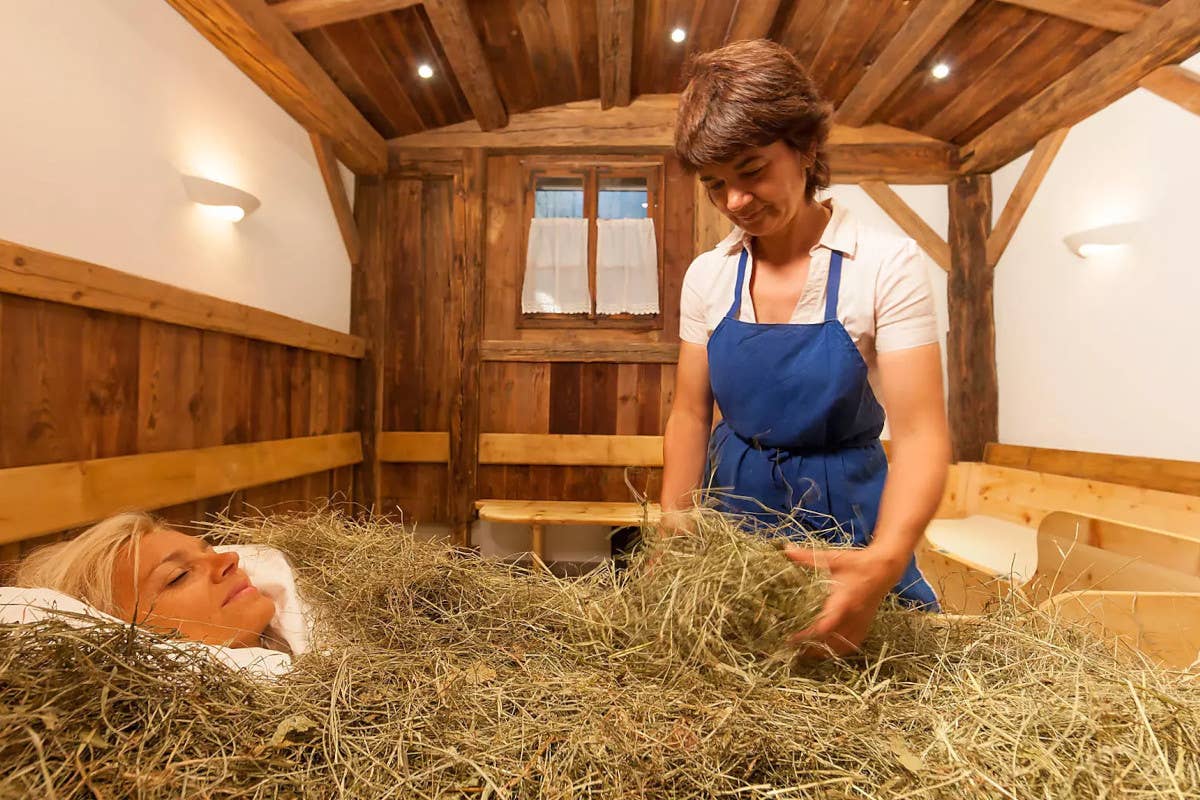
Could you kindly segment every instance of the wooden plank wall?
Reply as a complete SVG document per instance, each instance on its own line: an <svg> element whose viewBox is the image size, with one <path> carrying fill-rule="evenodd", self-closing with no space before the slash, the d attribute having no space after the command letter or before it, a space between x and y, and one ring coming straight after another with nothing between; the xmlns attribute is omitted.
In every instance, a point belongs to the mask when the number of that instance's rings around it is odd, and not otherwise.
<svg viewBox="0 0 1200 800"><path fill-rule="evenodd" d="M488 158L483 337L486 343L502 341L561 347L565 343L591 346L590 361L562 361L531 348L523 361L487 361L483 364L480 385L480 431L484 433L661 435L672 403L675 363L640 363L622 357L622 348L631 343L678 343L678 302L683 275L693 255L695 181L670 156L666 159L663 199L663 329L651 331L520 328L518 312L525 257L522 249L524 189L519 155L495 155ZM628 470L621 467L481 465L478 474L477 496L490 498L625 501L633 499L625 481L657 500L661 469L640 467Z"/></svg>
<svg viewBox="0 0 1200 800"><path fill-rule="evenodd" d="M0 294L0 385L4 390L0 416L0 469L15 467L355 431L354 394L356 359L243 337L11 294ZM233 512L307 502L336 494L352 496L352 467L338 469L156 510L174 524L183 524L228 506ZM0 561L11 559L58 534L0 548Z"/></svg>

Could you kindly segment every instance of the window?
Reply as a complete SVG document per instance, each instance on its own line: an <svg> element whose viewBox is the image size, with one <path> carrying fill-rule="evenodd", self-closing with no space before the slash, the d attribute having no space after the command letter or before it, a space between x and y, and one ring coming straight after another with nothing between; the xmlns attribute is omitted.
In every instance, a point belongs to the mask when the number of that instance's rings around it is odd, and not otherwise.
<svg viewBox="0 0 1200 800"><path fill-rule="evenodd" d="M597 159L585 161L531 158L523 162L526 178L526 211L525 268L521 297L521 326L626 327L651 329L660 327L661 245L661 159Z"/></svg>

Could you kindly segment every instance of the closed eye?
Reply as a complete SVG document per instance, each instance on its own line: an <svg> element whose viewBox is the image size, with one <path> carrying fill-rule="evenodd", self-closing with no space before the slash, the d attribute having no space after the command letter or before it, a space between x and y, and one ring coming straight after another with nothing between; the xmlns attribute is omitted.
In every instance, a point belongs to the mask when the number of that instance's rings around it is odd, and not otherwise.
<svg viewBox="0 0 1200 800"><path fill-rule="evenodd" d="M174 586L182 582L183 579L189 574L189 570L183 570L176 576L169 581L168 580L167 586Z"/></svg>
<svg viewBox="0 0 1200 800"><path fill-rule="evenodd" d="M762 172L765 166L759 166L755 168L741 173L740 172L740 177L746 178L751 177L758 174Z"/></svg>

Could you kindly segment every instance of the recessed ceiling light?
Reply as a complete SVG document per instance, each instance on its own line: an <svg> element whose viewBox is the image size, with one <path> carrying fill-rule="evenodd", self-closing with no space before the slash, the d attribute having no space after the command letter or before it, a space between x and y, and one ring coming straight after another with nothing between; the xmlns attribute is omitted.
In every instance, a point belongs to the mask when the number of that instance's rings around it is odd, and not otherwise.
<svg viewBox="0 0 1200 800"><path fill-rule="evenodd" d="M935 79L940 80L944 79L949 76L951 70L948 64L940 62L931 68L931 74Z"/></svg>
<svg viewBox="0 0 1200 800"><path fill-rule="evenodd" d="M687 35L685 30L677 27L671 31L670 37L673 42L677 43L681 43L685 40Z"/></svg>
<svg viewBox="0 0 1200 800"><path fill-rule="evenodd" d="M418 66L417 72L420 77L424 79L429 79L433 77L434 71L432 67L428 64L423 64Z"/></svg>

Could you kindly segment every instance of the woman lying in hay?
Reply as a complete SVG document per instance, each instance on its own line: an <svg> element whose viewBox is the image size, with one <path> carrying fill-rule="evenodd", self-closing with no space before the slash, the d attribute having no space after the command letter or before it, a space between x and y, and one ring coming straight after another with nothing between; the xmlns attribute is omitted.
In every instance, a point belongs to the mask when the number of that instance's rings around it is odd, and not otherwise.
<svg viewBox="0 0 1200 800"><path fill-rule="evenodd" d="M219 520L206 531L210 543L267 545L286 554L316 615L318 645L277 680L256 680L189 649L181 656L166 637L116 622L79 628L53 622L0 627L0 795L74 797L706 797L939 798L1200 797L1200 687L1193 676L1164 670L1038 614L1010 607L974 621L885 607L858 658L818 662L796 661L787 638L821 609L822 580L795 568L768 542L743 536L726 517L703 515L693 536L668 539L653 553L637 553L624 575L605 569L569 582L422 541L402 527L325 512L241 522Z"/></svg>

